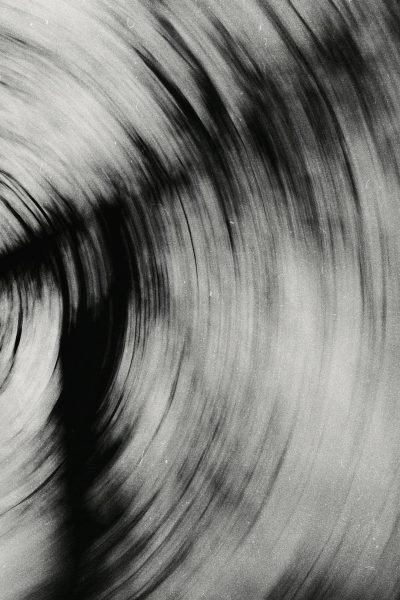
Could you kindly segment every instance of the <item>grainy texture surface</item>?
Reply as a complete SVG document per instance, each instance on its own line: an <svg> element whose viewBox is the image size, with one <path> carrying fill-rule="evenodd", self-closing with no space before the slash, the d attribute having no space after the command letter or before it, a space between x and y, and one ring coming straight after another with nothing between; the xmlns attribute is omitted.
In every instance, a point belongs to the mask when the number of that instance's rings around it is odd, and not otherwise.
<svg viewBox="0 0 400 600"><path fill-rule="evenodd" d="M400 9L396 0L213 0L29 0L0 0L0 600L243 600L395 600L400 597L400 435L400 275L400 113Z"/></svg>

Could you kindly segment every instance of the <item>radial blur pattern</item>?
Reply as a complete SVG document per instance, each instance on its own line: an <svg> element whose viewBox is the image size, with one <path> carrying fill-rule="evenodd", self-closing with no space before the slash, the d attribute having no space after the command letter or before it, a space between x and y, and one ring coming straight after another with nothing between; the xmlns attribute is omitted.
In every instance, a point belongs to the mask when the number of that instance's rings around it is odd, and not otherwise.
<svg viewBox="0 0 400 600"><path fill-rule="evenodd" d="M400 597L400 400L400 203L400 10L397 0L96 0L0 0L0 600L284 600L395 600Z"/></svg>

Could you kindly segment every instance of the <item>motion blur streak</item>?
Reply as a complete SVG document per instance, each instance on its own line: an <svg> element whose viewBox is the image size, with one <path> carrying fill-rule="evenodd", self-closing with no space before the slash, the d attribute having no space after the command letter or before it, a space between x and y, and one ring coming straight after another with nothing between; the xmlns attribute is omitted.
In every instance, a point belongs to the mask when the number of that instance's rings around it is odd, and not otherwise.
<svg viewBox="0 0 400 600"><path fill-rule="evenodd" d="M0 0L0 600L103 600L278 600L283 599L380 600L400 598L400 437L400 275L400 113L400 9L397 0L213 0L29 0Z"/></svg>

